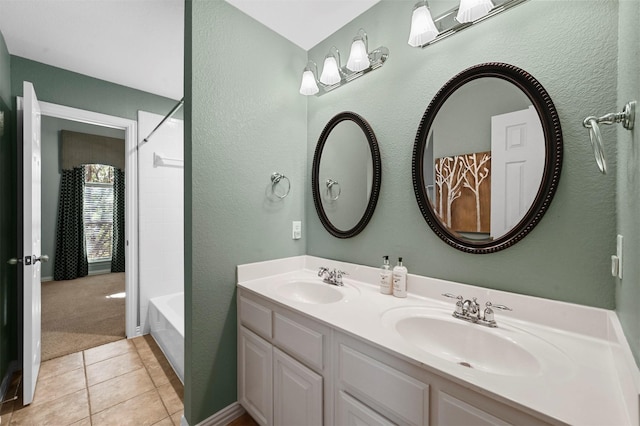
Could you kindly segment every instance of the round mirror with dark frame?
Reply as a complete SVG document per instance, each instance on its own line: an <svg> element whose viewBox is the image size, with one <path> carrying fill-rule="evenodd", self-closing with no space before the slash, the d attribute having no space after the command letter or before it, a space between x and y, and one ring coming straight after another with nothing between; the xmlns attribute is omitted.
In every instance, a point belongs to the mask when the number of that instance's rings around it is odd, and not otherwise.
<svg viewBox="0 0 640 426"><path fill-rule="evenodd" d="M526 236L538 223L548 208L557 188L561 172L563 147L561 126L556 109L548 93L536 79L524 70L505 63L485 63L466 69L449 80L437 93L423 115L414 144L412 170L414 189L419 207L428 225L446 243L459 250L470 253L482 254L495 252L511 246Z"/></svg>
<svg viewBox="0 0 640 426"><path fill-rule="evenodd" d="M314 155L312 169L312 191L315 208L322 224L329 233L338 238L349 238L358 234L366 227L376 207L381 183L381 158L375 134L365 119L353 112L341 112L332 118L327 124L320 135Z"/></svg>

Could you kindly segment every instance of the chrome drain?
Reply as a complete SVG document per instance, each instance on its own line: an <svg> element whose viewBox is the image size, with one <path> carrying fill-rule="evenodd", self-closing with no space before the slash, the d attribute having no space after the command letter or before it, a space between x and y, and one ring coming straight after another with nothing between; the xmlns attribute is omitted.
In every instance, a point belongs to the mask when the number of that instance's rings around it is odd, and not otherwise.
<svg viewBox="0 0 640 426"><path fill-rule="evenodd" d="M473 368L470 363L466 362L459 362L458 364L465 367L469 368Z"/></svg>

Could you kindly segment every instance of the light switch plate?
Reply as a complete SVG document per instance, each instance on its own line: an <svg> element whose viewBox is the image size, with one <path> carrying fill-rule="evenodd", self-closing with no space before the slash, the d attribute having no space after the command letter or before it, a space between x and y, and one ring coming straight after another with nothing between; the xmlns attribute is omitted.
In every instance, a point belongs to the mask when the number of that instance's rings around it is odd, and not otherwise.
<svg viewBox="0 0 640 426"><path fill-rule="evenodd" d="M296 240L301 238L301 221L293 221L292 224L292 239Z"/></svg>

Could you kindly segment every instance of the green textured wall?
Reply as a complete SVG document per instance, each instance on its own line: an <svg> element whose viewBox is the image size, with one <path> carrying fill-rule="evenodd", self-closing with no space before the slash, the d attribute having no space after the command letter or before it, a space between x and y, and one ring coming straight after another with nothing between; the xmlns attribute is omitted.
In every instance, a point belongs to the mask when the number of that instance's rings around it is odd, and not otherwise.
<svg viewBox="0 0 640 426"><path fill-rule="evenodd" d="M309 58L320 64L331 46L335 44L346 58L351 39L361 26L369 33L369 48L386 45L391 54L384 67L322 97L308 99L308 158L307 176L310 176L312 153L323 127L332 116L343 110L355 111L368 120L377 136L382 156L383 179L377 208L367 228L355 238L340 241L327 233L321 225L314 210L310 188L306 192L307 254L377 267L383 255L402 256L409 272L518 293L606 308L614 308L614 282L610 274L610 256L615 250L616 220L616 182L615 129L603 129L608 142L610 174L603 177L597 170L586 130L581 126L584 116L607 112L618 104L616 88L618 19L618 6L616 1L556 1L530 0L507 12L424 49L412 49L407 43L413 1L384 0L309 51ZM525 239L508 249L494 254L480 255L465 254L446 245L430 230L419 211L412 187L411 163L414 140L421 117L436 91L454 75L472 65L493 61L505 62L520 67L532 74L548 91L558 111L563 130L565 155L560 183L554 200L542 221Z"/></svg>
<svg viewBox="0 0 640 426"><path fill-rule="evenodd" d="M177 101L157 95L123 86L16 56L11 56L11 84L12 96L22 96L23 86L23 80L33 83L39 100L90 111L136 120L138 109L163 115L169 112L175 105ZM180 118L182 112L179 111L175 118Z"/></svg>
<svg viewBox="0 0 640 426"><path fill-rule="evenodd" d="M4 116L4 129L0 134L0 383L7 373L10 361L17 359L17 309L15 301L17 297L16 288L16 266L8 265L7 260L16 256L17 243L16 224L16 213L15 209L16 201L16 149L10 91L10 66L11 60L3 37L0 32L0 110Z"/></svg>
<svg viewBox="0 0 640 426"><path fill-rule="evenodd" d="M618 231L624 238L623 280L616 280L616 308L628 341L634 354L636 361L640 366L640 311L637 306L640 299L640 264L637 260L640 252L640 222L637 215L640 210L640 194L637 190L640 186L640 134L636 123L636 130L631 132L617 125L618 165L619 163L617 179ZM599 112L601 113L620 111L625 103L631 100L640 101L640 58L639 54L640 38L640 2L633 0L620 0L618 59L618 102Z"/></svg>
<svg viewBox="0 0 640 426"><path fill-rule="evenodd" d="M185 94L187 102L185 113L185 299L186 308L186 364L185 413L189 424L195 424L236 401L236 313L235 302L236 265L251 262L304 254L306 237L297 241L291 240L291 221L304 219L305 176L307 152L306 139L306 99L298 94L300 72L306 61L307 53L223 1L186 1ZM278 171L291 179L291 192L284 200L274 201L269 197L271 173Z"/></svg>

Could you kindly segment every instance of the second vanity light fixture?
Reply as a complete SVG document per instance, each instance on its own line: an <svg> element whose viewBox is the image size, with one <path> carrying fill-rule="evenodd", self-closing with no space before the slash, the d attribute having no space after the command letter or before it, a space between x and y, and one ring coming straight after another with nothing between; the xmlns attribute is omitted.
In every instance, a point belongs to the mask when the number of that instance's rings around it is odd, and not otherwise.
<svg viewBox="0 0 640 426"><path fill-rule="evenodd" d="M422 0L415 4L412 15L410 35L408 42L410 46L423 48L462 30L509 9L528 0L460 0L460 5L434 18L426 0Z"/></svg>
<svg viewBox="0 0 640 426"><path fill-rule="evenodd" d="M368 38L364 29L360 29L352 42L350 53L346 65L341 65L340 53L334 45L325 57L322 72L319 78L315 78L318 74L315 62L309 61L304 69L300 89L300 94L309 96L314 95L319 96L345 84L371 71L381 67L389 56L388 48L381 46L372 51L368 51Z"/></svg>

